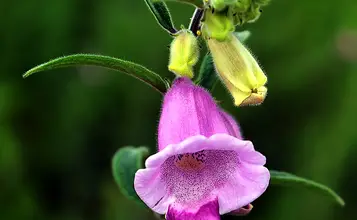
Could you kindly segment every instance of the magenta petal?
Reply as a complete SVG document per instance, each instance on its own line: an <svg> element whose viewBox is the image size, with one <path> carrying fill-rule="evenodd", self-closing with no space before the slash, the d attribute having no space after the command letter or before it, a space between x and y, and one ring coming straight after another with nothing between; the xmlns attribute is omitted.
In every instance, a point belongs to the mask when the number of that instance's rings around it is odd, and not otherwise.
<svg viewBox="0 0 357 220"><path fill-rule="evenodd" d="M232 116L225 112L226 111L221 110L220 113L226 124L226 126L229 130L231 132L228 132L234 136L239 139L243 139L242 136L240 129L237 123Z"/></svg>
<svg viewBox="0 0 357 220"><path fill-rule="evenodd" d="M184 207L194 207L196 209L213 200L218 198L219 210L219 214L225 214L238 209L250 203L257 198L264 192L268 185L270 176L268 170L263 166L265 162L265 157L255 150L251 142L238 139L227 134L216 134L208 138L201 135L190 137L183 141L177 144L169 145L161 151L149 157L146 161L146 169L139 170L136 175L134 185L139 197L152 209L161 214L166 213L170 205L175 204ZM189 163L180 164L180 156L185 155L189 155L188 159L193 159L194 153L203 153L202 163L196 163L193 170Z"/></svg>
<svg viewBox="0 0 357 220"><path fill-rule="evenodd" d="M185 207L181 207L177 205L170 205L168 211L166 215L166 220L219 220L220 218L218 207L218 203L216 199L207 203L203 205L197 210L190 210L189 208Z"/></svg>
<svg viewBox="0 0 357 220"><path fill-rule="evenodd" d="M188 78L180 78L174 81L172 88L165 95L159 125L158 138L159 152L149 157L145 163L146 168L136 172L134 183L135 189L140 198L154 211L161 214L167 214L167 219L174 220L185 219L189 220L198 219L218 220L220 215L236 211L240 212L249 211L243 207L260 196L268 187L270 175L268 170L264 167L266 160L264 156L255 150L251 142L242 139L239 127L232 117L219 108L210 94L205 90L195 85Z"/></svg>
<svg viewBox="0 0 357 220"><path fill-rule="evenodd" d="M239 169L237 169L235 174L229 179L225 185L219 189L218 199L220 207L220 214L228 213L246 205L250 203L259 197L266 189L269 183L270 175L268 169L263 166L259 165L251 164L243 160L243 158Z"/></svg>
<svg viewBox="0 0 357 220"><path fill-rule="evenodd" d="M159 150L161 150L170 144L177 144L189 137L197 135L201 135L208 137L218 133L225 133L234 136L236 135L229 122L227 124L227 119L222 117L220 110L211 95L204 89L195 85L187 78L179 78L174 81L172 88L165 94L159 125L158 136L158 142Z"/></svg>
<svg viewBox="0 0 357 220"><path fill-rule="evenodd" d="M239 216L243 216L248 215L251 211L253 207L253 205L249 204L245 206L233 211L229 213L230 215Z"/></svg>
<svg viewBox="0 0 357 220"><path fill-rule="evenodd" d="M164 204L167 202L166 186L162 180L161 181L161 176L160 169L147 168L145 169L141 169L136 172L134 182L134 186L137 193L148 206L155 211L160 214L165 214L167 210L169 203Z"/></svg>

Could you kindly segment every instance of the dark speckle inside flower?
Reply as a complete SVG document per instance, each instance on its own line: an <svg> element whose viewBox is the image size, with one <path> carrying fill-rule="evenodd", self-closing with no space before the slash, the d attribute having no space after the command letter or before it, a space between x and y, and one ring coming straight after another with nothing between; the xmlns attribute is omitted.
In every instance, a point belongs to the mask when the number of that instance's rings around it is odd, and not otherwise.
<svg viewBox="0 0 357 220"><path fill-rule="evenodd" d="M193 153L178 154L167 159L161 168L162 170L162 180L167 184L167 190L171 192L179 202L197 201L205 197L209 197L211 190L225 183L236 171L240 163L239 160L238 155L235 151L217 150L204 150Z"/></svg>
<svg viewBox="0 0 357 220"><path fill-rule="evenodd" d="M206 159L206 155L205 151L201 151L193 153L180 154L175 156L175 162L174 162L176 166L177 167L183 170L188 171L194 171L202 169L205 165Z"/></svg>

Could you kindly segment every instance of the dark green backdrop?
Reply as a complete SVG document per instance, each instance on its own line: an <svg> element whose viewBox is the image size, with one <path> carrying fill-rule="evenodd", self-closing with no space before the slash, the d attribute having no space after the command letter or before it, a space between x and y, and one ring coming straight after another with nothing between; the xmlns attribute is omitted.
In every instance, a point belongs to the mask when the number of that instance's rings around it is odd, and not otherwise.
<svg viewBox="0 0 357 220"><path fill-rule="evenodd" d="M166 69L170 37L156 25L154 19L142 0L1 0L0 5L0 99L0 219L75 220L154 219L150 212L125 199L116 186L111 175L111 157L119 147L126 145L149 145L155 152L156 130L162 96L149 87L126 75L101 69L85 67L63 69L34 75L25 80L20 75L33 66L59 56L82 52L100 53L138 62L163 75L173 77ZM289 171L325 183L340 193L347 203L346 208L340 208L327 197L305 189L271 187L265 194L254 203L254 211L245 219L300 220L356 219L357 191L357 149L357 87L357 0L303 0L297 1L273 0L271 5L266 7L259 22L243 26L253 32L247 43L264 68L269 78L267 99L261 107L236 108L232 106L232 99L220 84L213 93L221 101L223 106L239 120L246 138L253 141L257 149L267 156L269 168ZM169 2L177 26L188 23L193 7Z"/></svg>

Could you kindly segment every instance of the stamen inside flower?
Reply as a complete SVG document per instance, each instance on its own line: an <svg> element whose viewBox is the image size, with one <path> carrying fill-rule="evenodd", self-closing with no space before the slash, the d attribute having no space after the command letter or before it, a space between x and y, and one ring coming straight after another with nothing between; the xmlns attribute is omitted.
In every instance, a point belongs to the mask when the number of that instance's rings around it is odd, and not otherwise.
<svg viewBox="0 0 357 220"><path fill-rule="evenodd" d="M195 171L200 170L203 168L204 168L207 156L205 151L198 151L200 152L190 153L180 154L175 156L174 162L175 166L185 171Z"/></svg>

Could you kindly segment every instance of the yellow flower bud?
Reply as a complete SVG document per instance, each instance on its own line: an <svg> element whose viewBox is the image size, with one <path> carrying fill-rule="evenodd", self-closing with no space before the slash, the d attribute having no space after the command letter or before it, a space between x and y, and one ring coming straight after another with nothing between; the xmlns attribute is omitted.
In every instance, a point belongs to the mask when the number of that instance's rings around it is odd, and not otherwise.
<svg viewBox="0 0 357 220"><path fill-rule="evenodd" d="M173 72L177 75L181 77L185 76L186 77L193 78L194 74L193 73L193 68L199 59L199 55L198 42L196 38L191 31L187 30L181 30L172 42L170 49L170 59L168 69Z"/></svg>
<svg viewBox="0 0 357 220"><path fill-rule="evenodd" d="M259 104L263 102L267 93L267 89L264 85L267 83L267 78L257 62L251 54L236 37L233 32L226 41L219 41L215 39L206 39L217 71L220 77L232 95L236 106L240 106L254 104Z"/></svg>

